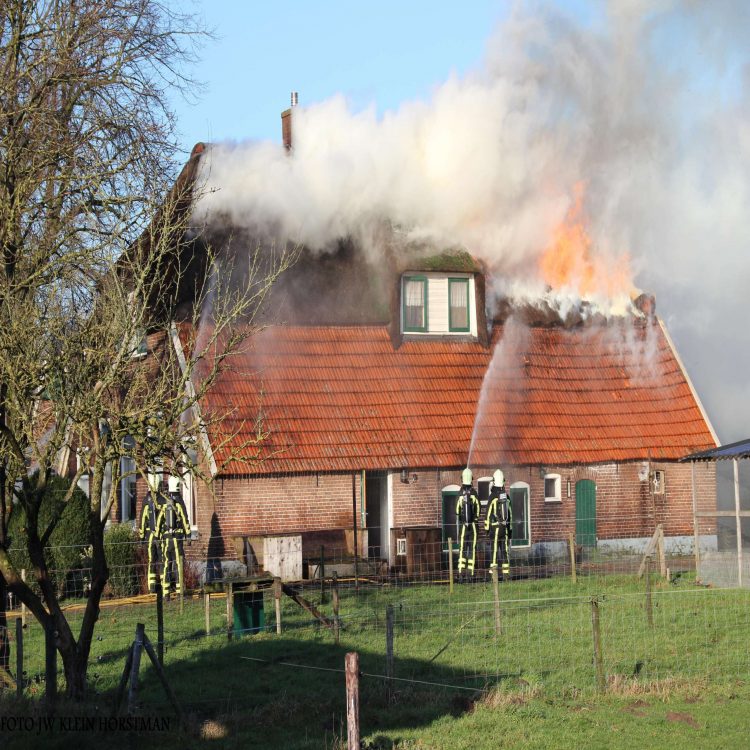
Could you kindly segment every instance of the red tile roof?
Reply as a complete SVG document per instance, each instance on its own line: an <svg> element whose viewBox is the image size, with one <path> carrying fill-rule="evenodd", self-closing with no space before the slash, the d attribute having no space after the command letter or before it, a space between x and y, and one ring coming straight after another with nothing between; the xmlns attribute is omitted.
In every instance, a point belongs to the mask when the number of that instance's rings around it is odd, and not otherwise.
<svg viewBox="0 0 750 750"><path fill-rule="evenodd" d="M673 459L716 444L677 359L658 321L631 321L580 329L528 328L510 323L494 328L490 350L469 340L410 338L394 351L386 326L270 327L253 337L246 351L234 358L231 369L221 375L204 406L208 415L230 410L220 428L210 427L211 442L222 474L256 474L465 466L473 439L471 466L543 464L556 465L647 459ZM231 458L232 451L255 455L245 444L255 435L259 410L268 435L260 451L263 461L249 465Z"/></svg>

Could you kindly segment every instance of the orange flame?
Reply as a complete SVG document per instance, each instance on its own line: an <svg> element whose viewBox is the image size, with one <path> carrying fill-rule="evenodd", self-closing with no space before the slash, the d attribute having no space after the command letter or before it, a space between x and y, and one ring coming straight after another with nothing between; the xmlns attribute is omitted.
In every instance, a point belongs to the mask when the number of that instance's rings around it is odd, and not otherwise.
<svg viewBox="0 0 750 750"><path fill-rule="evenodd" d="M555 229L552 241L540 259L540 269L545 282L554 289L574 288L584 300L594 294L603 295L611 299L620 294L629 294L633 288L630 259L627 253L614 260L592 254L592 243L585 226L585 214L583 210L584 186L581 182L574 186L574 201L569 209L563 222Z"/></svg>

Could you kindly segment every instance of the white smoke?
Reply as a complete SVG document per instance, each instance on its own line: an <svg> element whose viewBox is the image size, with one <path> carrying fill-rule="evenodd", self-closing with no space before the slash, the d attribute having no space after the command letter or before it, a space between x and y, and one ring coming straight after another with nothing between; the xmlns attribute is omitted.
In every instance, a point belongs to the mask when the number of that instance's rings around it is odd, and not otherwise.
<svg viewBox="0 0 750 750"><path fill-rule="evenodd" d="M402 240L428 240L438 246L462 246L487 263L500 291L527 299L550 293L540 275L538 261L573 201L575 185L583 184L593 253L613 267L628 252L638 286L656 293L657 303L722 439L738 439L750 433L745 374L750 364L746 293L750 278L750 53L747 45L750 5L729 0L623 0L593 7L586 22L545 6L519 7L490 40L483 70L444 82L428 101L411 102L378 118L374 108L352 113L342 97L294 110L292 154L272 143L217 144L210 151L202 173L208 192L196 208L196 222L222 221L279 233L312 249L324 249L341 236L355 237L370 253L379 253L384 223ZM626 292L611 299L594 299L600 308L617 314L628 307ZM573 287L553 291L561 308L576 303L578 294Z"/></svg>

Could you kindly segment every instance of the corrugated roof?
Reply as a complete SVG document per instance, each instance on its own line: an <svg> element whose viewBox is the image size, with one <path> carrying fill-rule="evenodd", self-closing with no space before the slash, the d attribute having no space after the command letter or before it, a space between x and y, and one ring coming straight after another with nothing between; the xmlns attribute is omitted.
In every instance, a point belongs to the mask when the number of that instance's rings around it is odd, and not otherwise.
<svg viewBox="0 0 750 750"><path fill-rule="evenodd" d="M716 445L681 368L658 322L628 322L577 329L496 326L489 350L471 340L409 338L395 351L385 326L270 327L257 334L217 382L204 406L208 415L225 414L222 425L209 428L216 459L225 474L308 472L464 466L471 448L471 465L516 464L569 464L646 459L678 459L688 452ZM254 457L253 437L258 433L258 414L268 435L258 452L264 461L250 465L232 458L233 453Z"/></svg>
<svg viewBox="0 0 750 750"><path fill-rule="evenodd" d="M750 439L747 439L707 450L690 454L680 459L682 461L711 461L737 459L746 459L750 458Z"/></svg>

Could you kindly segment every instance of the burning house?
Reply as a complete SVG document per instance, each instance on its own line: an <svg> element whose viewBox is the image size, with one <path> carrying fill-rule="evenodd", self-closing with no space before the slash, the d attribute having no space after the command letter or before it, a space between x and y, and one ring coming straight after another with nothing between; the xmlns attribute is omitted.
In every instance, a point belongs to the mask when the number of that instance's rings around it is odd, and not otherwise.
<svg viewBox="0 0 750 750"><path fill-rule="evenodd" d="M604 315L585 303L563 308L546 300L519 300L493 292L498 271L464 250L420 240L401 242L393 228L380 226L383 254L367 253L355 237L343 236L320 253L302 250L299 261L276 282L262 308L263 327L223 372L201 407L207 415L227 412L224 422L210 421L202 458L213 483L185 482L184 493L196 540L189 551L195 559L243 559L260 538L293 537L303 557L316 557L322 544L396 567L406 565L409 544L430 543L438 560L456 534L454 510L463 467L472 467L481 500L487 497L490 477L497 467L504 471L513 507L513 554L517 557L563 555L571 533L579 545L605 551L641 550L661 523L668 551L688 551L693 543L693 505L716 507L715 471L709 464L698 468L697 500L692 496L690 468L677 462L685 454L717 445L716 435L650 296L629 298L621 315ZM581 205L575 201L542 264L550 286L566 283L572 273L592 286L602 271L586 257L587 239L575 223ZM204 220L191 243L233 244L233 251L258 243L258 233ZM210 149L195 149L188 171L193 179ZM291 116L284 113L284 145L291 147ZM711 528L702 543L711 547Z"/></svg>

